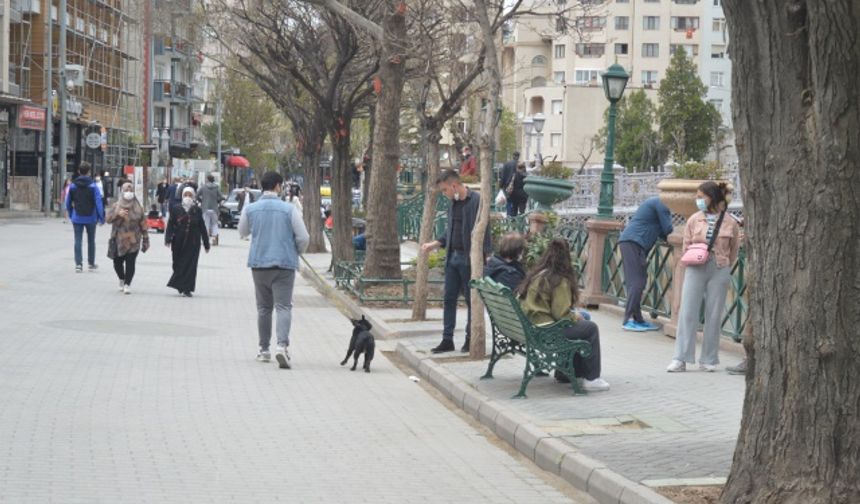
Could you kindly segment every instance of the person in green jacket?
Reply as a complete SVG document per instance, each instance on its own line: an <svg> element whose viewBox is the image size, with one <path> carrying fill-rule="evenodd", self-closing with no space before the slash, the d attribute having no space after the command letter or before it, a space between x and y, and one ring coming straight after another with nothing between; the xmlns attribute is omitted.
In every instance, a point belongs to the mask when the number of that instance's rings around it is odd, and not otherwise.
<svg viewBox="0 0 860 504"><path fill-rule="evenodd" d="M574 308L579 296L576 274L572 264L569 244L565 239L555 238L550 243L546 251L536 264L528 273L518 289L522 309L531 322L536 325L546 325L568 317L575 324L563 330L566 338L576 340L585 340L591 344L592 352L590 357L585 358L578 354L574 356L575 379L581 380L582 388L587 391L609 391L610 385L600 377L601 371L600 338L598 326L593 322L584 319ZM561 382L567 382L570 378L556 371L556 379Z"/></svg>

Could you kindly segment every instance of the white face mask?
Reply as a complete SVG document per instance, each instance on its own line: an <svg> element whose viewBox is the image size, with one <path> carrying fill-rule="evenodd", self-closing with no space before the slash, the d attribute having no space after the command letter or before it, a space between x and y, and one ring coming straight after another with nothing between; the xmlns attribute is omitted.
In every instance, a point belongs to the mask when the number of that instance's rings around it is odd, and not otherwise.
<svg viewBox="0 0 860 504"><path fill-rule="evenodd" d="M184 197L182 200L182 204L186 209L191 207L192 206L194 201L193 198L189 197Z"/></svg>
<svg viewBox="0 0 860 504"><path fill-rule="evenodd" d="M133 192L124 192L123 194L123 198L126 200L133 200L135 196Z"/></svg>

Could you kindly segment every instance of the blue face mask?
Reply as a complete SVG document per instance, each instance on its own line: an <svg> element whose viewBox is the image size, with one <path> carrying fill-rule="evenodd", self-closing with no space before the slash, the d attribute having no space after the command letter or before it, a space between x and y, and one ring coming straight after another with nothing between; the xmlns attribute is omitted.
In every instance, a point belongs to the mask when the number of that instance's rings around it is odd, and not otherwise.
<svg viewBox="0 0 860 504"><path fill-rule="evenodd" d="M707 205L704 199L702 198L697 198L696 201L696 205L699 210L704 212L707 211Z"/></svg>

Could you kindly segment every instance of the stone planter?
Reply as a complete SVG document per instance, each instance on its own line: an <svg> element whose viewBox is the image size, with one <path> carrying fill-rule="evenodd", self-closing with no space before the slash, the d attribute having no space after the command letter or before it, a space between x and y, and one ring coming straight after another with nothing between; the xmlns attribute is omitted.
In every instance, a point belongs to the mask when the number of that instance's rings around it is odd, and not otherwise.
<svg viewBox="0 0 860 504"><path fill-rule="evenodd" d="M696 193L700 185L707 181L698 179L675 179L667 178L659 182L657 186L660 193L660 199L673 213L678 214L687 219L699 210L696 206ZM729 189L733 191L733 186L729 183Z"/></svg>
<svg viewBox="0 0 860 504"><path fill-rule="evenodd" d="M532 175L525 178L524 189L531 199L538 203L538 209L545 211L553 211L552 205L565 200L571 197L574 186L573 182L569 180L549 178Z"/></svg>

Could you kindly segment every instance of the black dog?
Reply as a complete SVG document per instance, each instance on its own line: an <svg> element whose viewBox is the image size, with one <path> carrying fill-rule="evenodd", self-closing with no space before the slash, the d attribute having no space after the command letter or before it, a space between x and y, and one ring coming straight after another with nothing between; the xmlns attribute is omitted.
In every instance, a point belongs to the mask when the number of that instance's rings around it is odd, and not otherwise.
<svg viewBox="0 0 860 504"><path fill-rule="evenodd" d="M365 372L370 372L370 363L374 357L375 343L375 339L371 333L372 325L362 316L360 320L350 319L354 327L347 354L345 358L340 364L341 366L345 365L350 357L354 355L354 362L351 369L353 372L356 368L358 359L360 354L364 353L364 361L363 368Z"/></svg>

